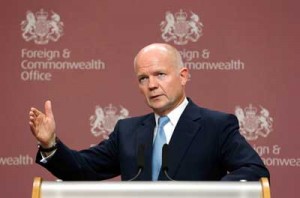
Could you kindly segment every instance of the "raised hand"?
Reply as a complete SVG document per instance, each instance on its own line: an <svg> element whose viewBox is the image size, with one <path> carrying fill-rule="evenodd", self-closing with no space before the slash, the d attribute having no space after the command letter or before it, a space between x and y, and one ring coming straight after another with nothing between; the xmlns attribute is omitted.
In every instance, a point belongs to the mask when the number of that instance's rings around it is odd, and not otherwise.
<svg viewBox="0 0 300 198"><path fill-rule="evenodd" d="M39 142L43 148L48 148L52 146L55 142L56 135L55 132L56 127L53 112L52 113L51 100L50 102L49 100L45 102L45 113L44 113L33 107L30 109L29 116L29 122L30 128L32 133Z"/></svg>

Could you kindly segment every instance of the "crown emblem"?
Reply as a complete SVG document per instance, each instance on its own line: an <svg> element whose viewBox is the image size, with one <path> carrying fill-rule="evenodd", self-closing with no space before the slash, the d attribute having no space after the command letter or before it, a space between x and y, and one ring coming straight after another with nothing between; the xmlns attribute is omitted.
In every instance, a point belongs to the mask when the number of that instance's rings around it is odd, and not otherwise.
<svg viewBox="0 0 300 198"><path fill-rule="evenodd" d="M109 104L109 105L103 108L99 106L96 106L94 115L90 116L90 119L91 133L96 137L101 135L103 139L108 139L109 135L113 130L118 120L121 119L127 118L129 115L129 111L123 107L121 105L119 109L111 104Z"/></svg>
<svg viewBox="0 0 300 198"><path fill-rule="evenodd" d="M175 17L177 21L177 22L181 22L186 21L187 17L187 13L185 12L181 9L180 11L175 13Z"/></svg>
<svg viewBox="0 0 300 198"><path fill-rule="evenodd" d="M162 21L160 25L162 33L161 36L164 41L169 42L173 41L174 43L175 44L180 45L184 45L188 43L190 41L195 42L202 36L202 32L203 24L202 24L198 15L190 11L191 15L189 15L184 11L181 8L179 11L174 14L173 14L169 11L166 12L165 17L165 21Z"/></svg>
<svg viewBox="0 0 300 198"><path fill-rule="evenodd" d="M251 117L255 116L257 112L257 108L253 107L253 106L251 103L249 106L244 109L244 111L246 115L247 116Z"/></svg>
<svg viewBox="0 0 300 198"><path fill-rule="evenodd" d="M40 11L36 12L35 16L36 15L37 20L46 20L48 17L48 12L47 12L42 9Z"/></svg>
<svg viewBox="0 0 300 198"><path fill-rule="evenodd" d="M259 136L263 137L267 137L272 130L273 119L270 115L269 111L265 108L261 106L259 112L258 109L251 104L249 106L243 109L241 107L237 106L235 109L235 114L237 117L239 122L240 132L247 140L256 140Z"/></svg>
<svg viewBox="0 0 300 198"><path fill-rule="evenodd" d="M40 9L40 10L34 13L31 11L27 11L26 16L26 20L23 20L21 23L22 36L24 40L28 42L33 40L36 44L40 45L44 45L48 43L49 41L53 41L56 42L62 36L63 32L63 23L60 19L60 16L56 13L52 11L50 18L48 13L44 9ZM50 19L47 18L49 17Z"/></svg>
<svg viewBox="0 0 300 198"><path fill-rule="evenodd" d="M117 108L111 104L108 105L110 106L104 107L104 111L106 114L107 115L115 115L117 111Z"/></svg>

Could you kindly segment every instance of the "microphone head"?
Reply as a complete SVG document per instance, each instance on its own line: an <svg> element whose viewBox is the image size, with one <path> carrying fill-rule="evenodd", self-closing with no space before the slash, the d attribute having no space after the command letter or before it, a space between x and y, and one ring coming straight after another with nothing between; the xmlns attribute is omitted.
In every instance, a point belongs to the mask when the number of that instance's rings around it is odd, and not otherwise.
<svg viewBox="0 0 300 198"><path fill-rule="evenodd" d="M167 161L168 163L168 157L167 159L168 153L168 144L164 144L162 150L162 169L163 171L167 171L168 169L168 165Z"/></svg>
<svg viewBox="0 0 300 198"><path fill-rule="evenodd" d="M139 169L144 169L145 165L145 157L144 153L145 149L145 145L144 144L140 144L142 145L139 145L138 149L137 158L137 165Z"/></svg>

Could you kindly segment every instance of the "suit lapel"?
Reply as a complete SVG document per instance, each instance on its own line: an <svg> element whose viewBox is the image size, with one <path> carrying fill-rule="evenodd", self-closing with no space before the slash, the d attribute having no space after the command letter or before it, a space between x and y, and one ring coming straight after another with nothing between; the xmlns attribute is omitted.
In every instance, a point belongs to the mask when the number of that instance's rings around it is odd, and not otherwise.
<svg viewBox="0 0 300 198"><path fill-rule="evenodd" d="M199 119L201 119L201 116L198 107L191 101L190 100L188 105L181 116L174 131L171 139L169 144L168 155L168 164L169 170L168 172L171 178L174 178L181 162L191 143L194 137L197 133L201 132L202 125L201 124L201 120L199 123ZM163 174L159 175L163 177Z"/></svg>
<svg viewBox="0 0 300 198"><path fill-rule="evenodd" d="M155 125L155 121L154 114L150 114L141 124L136 130L137 138L137 146L138 146L142 144L145 146L145 154L144 152L145 160L145 166L143 171L141 175L138 179L140 180L147 181L152 180L152 165L151 167L152 161L152 152L153 140L153 136Z"/></svg>

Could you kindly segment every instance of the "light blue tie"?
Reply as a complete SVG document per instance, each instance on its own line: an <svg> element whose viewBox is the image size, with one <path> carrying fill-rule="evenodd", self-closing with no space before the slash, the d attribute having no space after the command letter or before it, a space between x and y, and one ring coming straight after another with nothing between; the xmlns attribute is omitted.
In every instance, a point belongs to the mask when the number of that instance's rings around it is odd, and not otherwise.
<svg viewBox="0 0 300 198"><path fill-rule="evenodd" d="M169 122L169 118L167 116L163 116L159 118L158 122L157 133L154 142L153 146L152 163L152 180L154 181L158 180L158 175L159 175L162 163L162 148L163 146L166 142L166 138L165 133L163 127Z"/></svg>

